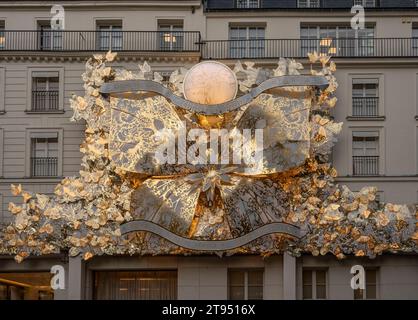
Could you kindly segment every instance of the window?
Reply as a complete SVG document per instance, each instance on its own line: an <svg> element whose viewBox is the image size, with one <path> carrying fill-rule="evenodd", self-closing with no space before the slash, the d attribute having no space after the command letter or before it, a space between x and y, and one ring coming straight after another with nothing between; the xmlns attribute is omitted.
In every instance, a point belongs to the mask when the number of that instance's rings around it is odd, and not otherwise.
<svg viewBox="0 0 418 320"><path fill-rule="evenodd" d="M230 300L263 300L263 282L264 274L263 270L229 270L228 275L228 295Z"/></svg>
<svg viewBox="0 0 418 320"><path fill-rule="evenodd" d="M376 299L377 297L377 270L375 269L367 269L365 270L366 276L366 281L365 290L360 289L354 290L354 299L358 300L361 299Z"/></svg>
<svg viewBox="0 0 418 320"><path fill-rule="evenodd" d="M412 29L412 48L413 52L411 53L415 56L417 56L418 54L418 24L413 24Z"/></svg>
<svg viewBox="0 0 418 320"><path fill-rule="evenodd" d="M4 21L0 21L0 49L4 49L5 47L5 31L4 33L5 27L5 23Z"/></svg>
<svg viewBox="0 0 418 320"><path fill-rule="evenodd" d="M58 133L32 133L31 136L31 177L52 177L58 175L58 154L59 150L58 145Z"/></svg>
<svg viewBox="0 0 418 320"><path fill-rule="evenodd" d="M301 46L302 54L305 55L310 52L316 51L323 55L348 56L348 57L363 56L372 56L374 53L374 26L366 26L365 29L354 30L348 25L343 25L339 26L301 26Z"/></svg>
<svg viewBox="0 0 418 320"><path fill-rule="evenodd" d="M0 115L4 113L5 111L5 96L6 78L6 69L2 67L0 67Z"/></svg>
<svg viewBox="0 0 418 320"><path fill-rule="evenodd" d="M33 71L32 74L32 96L31 111L38 112L59 111L59 72L37 72Z"/></svg>
<svg viewBox="0 0 418 320"><path fill-rule="evenodd" d="M44 51L57 50L62 49L62 45L63 33L61 30L52 30L50 23L50 21L38 21L38 39L39 49Z"/></svg>
<svg viewBox="0 0 418 320"><path fill-rule="evenodd" d="M168 51L180 51L184 49L184 44L183 21L168 21L160 20L158 23L159 50Z"/></svg>
<svg viewBox="0 0 418 320"><path fill-rule="evenodd" d="M376 0L354 0L354 5L360 5L367 8L371 8L376 7Z"/></svg>
<svg viewBox="0 0 418 320"><path fill-rule="evenodd" d="M131 271L117 272L101 271L94 273L94 300L173 300L177 299L177 271Z"/></svg>
<svg viewBox="0 0 418 320"><path fill-rule="evenodd" d="M352 104L353 108L352 112L353 116L362 117L374 117L379 115L379 96L378 98L379 90L379 79L352 79Z"/></svg>
<svg viewBox="0 0 418 320"><path fill-rule="evenodd" d="M379 174L379 132L353 132L353 140L352 144L353 150L353 175L360 176L374 176Z"/></svg>
<svg viewBox="0 0 418 320"><path fill-rule="evenodd" d="M327 271L323 269L303 269L303 280L302 278L303 286L303 299L327 299Z"/></svg>
<svg viewBox="0 0 418 320"><path fill-rule="evenodd" d="M122 26L122 22L98 22L97 24L98 36L97 40L98 44L98 50L105 51L111 50L114 51L123 50L123 39Z"/></svg>
<svg viewBox="0 0 418 320"><path fill-rule="evenodd" d="M260 6L260 1L258 0L236 0L235 5L236 8L259 8Z"/></svg>
<svg viewBox="0 0 418 320"><path fill-rule="evenodd" d="M298 0L298 8L320 8L320 0Z"/></svg>
<svg viewBox="0 0 418 320"><path fill-rule="evenodd" d="M50 285L52 274L48 272L30 272L28 273L0 273L0 300L53 300L54 296L54 293Z"/></svg>
<svg viewBox="0 0 418 320"><path fill-rule="evenodd" d="M259 58L264 56L265 40L265 26L231 26L229 31L230 45L230 54L232 58Z"/></svg>

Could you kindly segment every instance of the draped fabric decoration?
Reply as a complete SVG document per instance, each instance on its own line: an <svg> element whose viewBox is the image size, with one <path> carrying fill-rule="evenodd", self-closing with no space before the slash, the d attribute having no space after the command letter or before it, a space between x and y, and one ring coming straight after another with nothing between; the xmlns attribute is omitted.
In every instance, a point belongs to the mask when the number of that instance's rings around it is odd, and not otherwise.
<svg viewBox="0 0 418 320"><path fill-rule="evenodd" d="M9 203L9 210L14 216L14 222L0 231L0 254L13 254L18 262L30 255L44 255L68 250L71 256L82 254L86 260L96 255L147 254L187 255L208 252L179 245L188 241L204 241L207 246L245 239L269 225L278 224L286 231L296 227L301 233L297 236L289 232L274 232L263 234L228 250L213 250L217 255L241 253L267 255L288 252L296 256L306 252L315 255L332 253L340 260L349 255L374 257L385 252L418 252L418 214L413 206L378 203L375 188L367 187L356 193L333 182L338 172L329 164L329 155L343 124L333 122L328 113L336 104L335 92L338 86L334 74L337 66L327 57L314 53L309 55L310 64L309 79L322 79L322 85L297 85L297 80L307 79L301 64L293 60L280 59L277 69L270 71L258 68L251 62L237 63L232 71L238 82L238 102L228 102L227 107L218 101L206 107L226 111L218 114L193 112L193 108L205 106L188 102L183 91L188 70L184 68L174 71L165 87L153 86L162 92L142 90L112 94L104 89L121 81L134 80L128 84L145 84L144 80L162 84L163 78L145 62L134 72L111 67L117 55L110 52L105 55L96 55L88 60L83 76L85 97L75 96L71 99L74 121L85 120L86 136L80 150L83 154L80 176L65 178L55 189L55 195L51 197L22 190L21 186L12 186L12 193L23 198L19 204ZM233 158L237 148L232 144L220 154L208 147L208 141L181 142L180 137L193 129L208 133L211 129L226 130L226 140L232 140L245 130L263 129L261 153L249 152L257 160L232 165L202 164L199 157L203 155ZM129 223L142 221L160 226L174 238L179 239L179 244L145 230L125 232ZM156 161L155 154L162 145L176 150L175 161L162 164ZM285 79L292 79L283 87L266 86ZM247 142L257 151L257 140L251 136ZM196 162L178 161L195 155ZM194 147L203 153L187 152Z"/></svg>

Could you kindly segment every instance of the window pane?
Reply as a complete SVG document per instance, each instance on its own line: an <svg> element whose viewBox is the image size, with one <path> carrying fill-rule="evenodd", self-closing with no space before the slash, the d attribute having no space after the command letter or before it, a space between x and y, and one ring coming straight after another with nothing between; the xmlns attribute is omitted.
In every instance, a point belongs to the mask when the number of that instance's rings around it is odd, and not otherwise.
<svg viewBox="0 0 418 320"><path fill-rule="evenodd" d="M262 300L263 298L263 286L249 286L248 289L248 299L251 300Z"/></svg>
<svg viewBox="0 0 418 320"><path fill-rule="evenodd" d="M0 300L52 300L54 294L52 288L50 288L50 281L53 274L46 272L30 272L26 273L0 273ZM9 283L13 281L13 284Z"/></svg>
<svg viewBox="0 0 418 320"><path fill-rule="evenodd" d="M229 299L232 300L244 300L245 298L245 290L244 286L230 286L229 291Z"/></svg>
<svg viewBox="0 0 418 320"><path fill-rule="evenodd" d="M248 274L248 283L249 285L253 285L262 286L263 284L263 271L259 270L261 271L249 271Z"/></svg>
<svg viewBox="0 0 418 320"><path fill-rule="evenodd" d="M376 299L377 295L377 274L376 270L366 270L366 298L369 299Z"/></svg>
<svg viewBox="0 0 418 320"><path fill-rule="evenodd" d="M123 299L130 300L160 300L177 299L177 271L133 271L131 272L95 272L95 279L94 298L97 300L119 300Z"/></svg>
<svg viewBox="0 0 418 320"><path fill-rule="evenodd" d="M243 271L230 271L229 274L229 281L230 285L235 285L244 286L245 280L245 272Z"/></svg>
<svg viewBox="0 0 418 320"><path fill-rule="evenodd" d="M316 299L326 299L326 271L317 270L316 273Z"/></svg>
<svg viewBox="0 0 418 320"><path fill-rule="evenodd" d="M303 273L303 281L302 279L303 285L303 299L311 299L313 298L312 293L312 271L310 270L304 270Z"/></svg>
<svg viewBox="0 0 418 320"><path fill-rule="evenodd" d="M259 300L263 299L263 278L264 274L262 270L255 270L253 271L248 271L248 299L255 300Z"/></svg>

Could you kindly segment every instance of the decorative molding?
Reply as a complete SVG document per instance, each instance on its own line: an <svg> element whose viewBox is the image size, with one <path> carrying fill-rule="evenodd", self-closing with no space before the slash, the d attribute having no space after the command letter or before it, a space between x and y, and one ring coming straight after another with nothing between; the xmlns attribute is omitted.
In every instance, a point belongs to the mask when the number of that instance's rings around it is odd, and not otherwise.
<svg viewBox="0 0 418 320"><path fill-rule="evenodd" d="M313 86L325 91L329 84L325 77L315 76L282 76L272 78L265 81L258 86L250 90L250 92L234 100L219 104L213 105L209 108L205 105L199 104L182 98L174 94L171 90L156 82L148 80L132 80L116 81L104 84L100 90L102 94L116 96L121 93L125 98L127 92L151 92L165 97L178 107L200 114L209 115L218 115L233 111L249 103L262 93L274 88L294 86Z"/></svg>
<svg viewBox="0 0 418 320"><path fill-rule="evenodd" d="M384 121L386 120L386 116L382 116L368 117L363 117L351 116L347 116L346 119L348 121Z"/></svg>
<svg viewBox="0 0 418 320"><path fill-rule="evenodd" d="M150 221L142 220L136 220L124 224L120 227L122 235L123 235L133 232L139 232L144 231L152 233L159 236L180 247L192 250L201 251L225 251L235 249L243 246L259 238L272 234L286 234L297 238L301 238L302 234L299 227L285 223L273 223L267 224L240 237L228 240L195 240L186 238L179 236L164 228Z"/></svg>

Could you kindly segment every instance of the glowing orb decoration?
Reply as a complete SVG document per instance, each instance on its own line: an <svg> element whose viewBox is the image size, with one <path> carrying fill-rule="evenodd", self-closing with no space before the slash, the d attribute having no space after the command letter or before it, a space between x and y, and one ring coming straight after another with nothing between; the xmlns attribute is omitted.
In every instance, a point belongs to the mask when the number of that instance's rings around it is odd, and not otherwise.
<svg viewBox="0 0 418 320"><path fill-rule="evenodd" d="M196 103L211 105L223 103L234 99L237 93L238 85L236 77L232 70L225 65L221 63L213 61L208 61L197 64L188 71L185 77L183 87L183 92L186 99Z"/></svg>

